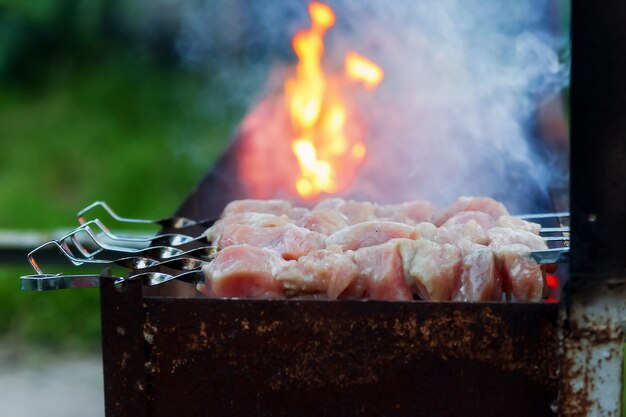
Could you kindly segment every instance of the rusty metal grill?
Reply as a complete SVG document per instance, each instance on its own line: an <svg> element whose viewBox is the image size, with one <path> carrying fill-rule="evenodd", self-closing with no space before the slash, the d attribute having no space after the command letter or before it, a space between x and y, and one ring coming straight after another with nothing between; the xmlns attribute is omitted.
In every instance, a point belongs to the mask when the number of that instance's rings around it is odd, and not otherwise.
<svg viewBox="0 0 626 417"><path fill-rule="evenodd" d="M334 415L455 416L551 416L555 413L558 394L558 304L448 303L423 303L356 301L224 300L143 296L140 282L130 282L121 293L104 277L101 282L105 384L107 415L126 416L217 415L221 416Z"/></svg>

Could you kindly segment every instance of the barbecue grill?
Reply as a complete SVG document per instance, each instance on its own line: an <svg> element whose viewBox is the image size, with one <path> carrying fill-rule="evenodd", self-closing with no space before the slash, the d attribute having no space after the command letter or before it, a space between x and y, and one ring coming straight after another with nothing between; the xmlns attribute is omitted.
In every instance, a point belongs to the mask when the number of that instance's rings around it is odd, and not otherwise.
<svg viewBox="0 0 626 417"><path fill-rule="evenodd" d="M620 410L626 295L626 184L620 179L626 172L626 148L621 136L626 130L626 85L621 81L626 69L626 57L615 47L624 37L621 28L626 20L626 4L613 0L599 7L580 1L573 1L572 43L571 240L570 278L561 303L457 303L285 300L215 300L165 295L164 285L148 288L141 284L170 280L166 264L163 273L116 284L108 271L83 281L59 280L53 285L100 286L101 296L106 415L110 416L222 415L226 416L327 415L551 416L618 415ZM245 197L227 172L236 164L234 152L227 152L174 215L194 220L184 225L187 235L198 236L207 225L197 220L216 218L227 201ZM195 278L190 273L167 285L191 290ZM175 234L180 225L164 224L163 234ZM198 242L208 260L213 254ZM127 259L132 270L140 259Z"/></svg>

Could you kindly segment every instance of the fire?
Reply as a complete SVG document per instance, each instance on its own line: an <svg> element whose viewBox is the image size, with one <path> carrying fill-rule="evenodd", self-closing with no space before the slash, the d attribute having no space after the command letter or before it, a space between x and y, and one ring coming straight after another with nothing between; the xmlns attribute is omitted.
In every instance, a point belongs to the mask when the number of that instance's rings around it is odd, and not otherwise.
<svg viewBox="0 0 626 417"><path fill-rule="evenodd" d="M354 52L347 52L345 59L345 64L346 74L352 79L363 82L366 88L370 90L375 88L382 80L384 76L384 72L378 65L366 58Z"/></svg>
<svg viewBox="0 0 626 417"><path fill-rule="evenodd" d="M349 110L347 102L340 95L336 79L327 76L322 67L322 59L324 52L324 36L327 30L335 24L335 14L329 6L318 2L311 2L307 7L311 20L311 27L296 34L292 41L292 47L298 58L295 78L288 79L285 84L285 91L294 137L291 144L291 150L296 157L300 172L295 181L295 189L302 198L311 198L322 193L336 193L346 187L352 180L358 167L367 153L367 149L361 138L356 135L348 135ZM364 83L365 89L372 90L382 81L384 74L380 66L350 50L345 57L345 72L348 79Z"/></svg>

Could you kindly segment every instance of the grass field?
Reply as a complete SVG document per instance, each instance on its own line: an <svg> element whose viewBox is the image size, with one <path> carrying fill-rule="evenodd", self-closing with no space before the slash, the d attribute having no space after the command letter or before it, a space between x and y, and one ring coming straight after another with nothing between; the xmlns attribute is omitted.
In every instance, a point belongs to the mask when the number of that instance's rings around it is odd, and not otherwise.
<svg viewBox="0 0 626 417"><path fill-rule="evenodd" d="M171 214L225 146L244 109L240 106L223 101L227 87L184 72L158 70L138 59L124 58L80 71L64 68L55 69L44 82L35 87L3 86L0 96L0 229L49 230L75 226L75 212L96 200L105 200L120 213L130 217L157 218ZM99 333L98 293L92 290L82 290L40 293L23 293L18 290L20 275L32 273L23 259L17 265L0 265L0 337L55 348L91 349L97 345Z"/></svg>

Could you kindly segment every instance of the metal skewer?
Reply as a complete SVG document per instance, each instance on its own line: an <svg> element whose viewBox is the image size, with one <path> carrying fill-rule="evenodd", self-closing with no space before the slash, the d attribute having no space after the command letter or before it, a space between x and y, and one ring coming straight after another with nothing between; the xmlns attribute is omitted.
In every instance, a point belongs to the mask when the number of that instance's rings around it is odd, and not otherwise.
<svg viewBox="0 0 626 417"><path fill-rule="evenodd" d="M533 219L540 219L563 218L569 218L570 214L569 212L557 212L553 213L543 213L525 214L513 216L516 217L526 220Z"/></svg>
<svg viewBox="0 0 626 417"><path fill-rule="evenodd" d="M89 221L87 215L96 208L99 207L103 208L112 218L119 222L138 224L152 224L167 228L176 229L181 229L195 226L199 226L207 228L211 226L214 222L214 220L204 219L206 220L194 220L183 217L172 217L154 220L126 218L118 215L103 201L96 201L79 212L77 216L79 223L83 224Z"/></svg>
<svg viewBox="0 0 626 417"><path fill-rule="evenodd" d="M35 275L28 275L20 277L21 287L22 290L38 291L43 291L65 289L88 288L98 288L101 275L91 274L80 275L44 274L37 274ZM177 280L194 284L204 283L204 275L200 268L176 274L171 274L160 272L144 272L126 277L113 276L108 278L113 279L115 284L121 284L125 282L138 279L142 281L143 285L150 286L159 285L172 280Z"/></svg>

